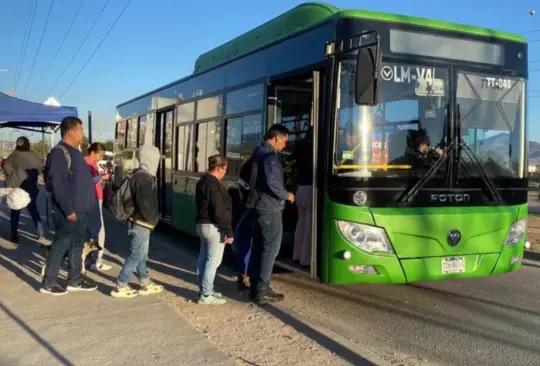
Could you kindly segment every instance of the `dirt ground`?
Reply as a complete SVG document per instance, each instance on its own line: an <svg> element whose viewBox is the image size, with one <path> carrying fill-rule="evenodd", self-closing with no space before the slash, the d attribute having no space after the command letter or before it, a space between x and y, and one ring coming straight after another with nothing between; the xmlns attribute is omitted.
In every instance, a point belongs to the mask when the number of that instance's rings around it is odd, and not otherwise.
<svg viewBox="0 0 540 366"><path fill-rule="evenodd" d="M528 220L528 239L531 244L530 250L540 252L540 215L529 215Z"/></svg>

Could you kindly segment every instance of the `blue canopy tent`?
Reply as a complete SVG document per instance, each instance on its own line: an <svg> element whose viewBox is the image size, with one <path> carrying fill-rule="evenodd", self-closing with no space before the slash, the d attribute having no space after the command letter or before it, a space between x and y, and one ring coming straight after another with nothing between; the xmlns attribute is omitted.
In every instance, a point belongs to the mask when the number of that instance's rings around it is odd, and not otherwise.
<svg viewBox="0 0 540 366"><path fill-rule="evenodd" d="M59 107L46 105L32 102L16 98L0 92L0 128L11 128L35 132L41 132L43 140L45 134L52 134L58 129L63 118L70 116L79 116L76 107Z"/></svg>

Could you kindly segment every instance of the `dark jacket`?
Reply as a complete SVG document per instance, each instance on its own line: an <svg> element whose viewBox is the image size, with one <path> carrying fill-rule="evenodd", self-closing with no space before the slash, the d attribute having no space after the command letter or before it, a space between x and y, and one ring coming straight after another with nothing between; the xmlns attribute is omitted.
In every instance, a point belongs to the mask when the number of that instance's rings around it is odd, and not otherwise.
<svg viewBox="0 0 540 366"><path fill-rule="evenodd" d="M81 152L65 143L60 141L59 145L63 145L67 150L71 158L71 166L68 170L68 162L64 153L60 148L53 148L50 152L46 164L47 184L51 189L53 202L65 216L75 213L88 213L92 211L97 203L95 191L95 185L87 165Z"/></svg>
<svg viewBox="0 0 540 366"><path fill-rule="evenodd" d="M225 233L227 237L233 237L234 233L232 229L232 201L230 196L223 185L217 178L210 174L206 174L196 183L196 224L215 224L221 232Z"/></svg>
<svg viewBox="0 0 540 366"><path fill-rule="evenodd" d="M133 217L136 223L138 223L145 227L152 228L157 225L159 217L158 214L158 202L157 185L154 178L147 172L138 172L138 174L134 173L130 181L130 186L132 197L134 204L134 212ZM150 224L145 226L144 223Z"/></svg>
<svg viewBox="0 0 540 366"><path fill-rule="evenodd" d="M258 198L254 208L260 211L282 211L285 206L285 202L288 197L288 193L284 185L284 173L282 164L275 149L265 142L255 148L253 155L254 160L258 163L258 171L255 188L258 193Z"/></svg>
<svg viewBox="0 0 540 366"><path fill-rule="evenodd" d="M296 172L297 181L297 185L313 185L313 146L311 141L307 140L297 140L295 144L293 152L291 155L291 159L293 159Z"/></svg>
<svg viewBox="0 0 540 366"><path fill-rule="evenodd" d="M38 191L38 179L42 166L42 162L38 155L30 151L22 151L16 150L6 158L3 163L2 166L6 176L6 187L13 188L21 188L33 196L37 195Z"/></svg>

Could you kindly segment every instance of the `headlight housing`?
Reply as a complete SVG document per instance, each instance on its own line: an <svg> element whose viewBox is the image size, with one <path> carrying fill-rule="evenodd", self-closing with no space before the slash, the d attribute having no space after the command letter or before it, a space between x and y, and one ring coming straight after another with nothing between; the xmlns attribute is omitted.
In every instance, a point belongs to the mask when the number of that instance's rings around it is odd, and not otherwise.
<svg viewBox="0 0 540 366"><path fill-rule="evenodd" d="M394 252L389 239L384 229L379 227L371 226L347 221L337 220L337 225L340 232L347 241L356 247L367 252L372 253L382 252L383 253L392 253Z"/></svg>
<svg viewBox="0 0 540 366"><path fill-rule="evenodd" d="M505 242L505 245L514 245L524 238L527 232L527 217L524 218L514 223L511 227L509 233Z"/></svg>

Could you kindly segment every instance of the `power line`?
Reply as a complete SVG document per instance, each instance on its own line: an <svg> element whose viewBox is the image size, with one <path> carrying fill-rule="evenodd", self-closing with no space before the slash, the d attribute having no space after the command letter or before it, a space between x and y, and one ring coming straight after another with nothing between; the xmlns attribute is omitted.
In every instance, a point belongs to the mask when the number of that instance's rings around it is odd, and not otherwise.
<svg viewBox="0 0 540 366"><path fill-rule="evenodd" d="M61 74L54 84L50 89L47 94L51 94L52 90L57 86L60 80L65 74L69 67L72 63L86 42L89 36L97 23L103 14L110 1L111 0L107 0L93 24L89 31L87 33L81 44Z"/></svg>
<svg viewBox="0 0 540 366"><path fill-rule="evenodd" d="M519 33L521 34L527 34L540 32L540 29L534 29L532 30L526 31L524 32Z"/></svg>
<svg viewBox="0 0 540 366"><path fill-rule="evenodd" d="M35 5L35 0L33 0L30 6L26 24L25 29L22 46L21 45L21 49L14 76L14 80L15 84L13 88L14 91L16 89L16 85L18 82L18 77L21 65L21 61L23 56L23 52L25 52L25 46L27 43L28 34L30 23L30 19L32 15L32 11Z"/></svg>
<svg viewBox="0 0 540 366"><path fill-rule="evenodd" d="M19 63L17 69L16 79L15 84L13 91L13 96L15 96L22 71L22 66L23 68L25 57L26 59L26 54L28 43L31 33L33 26L33 21L35 14L37 6L37 0L34 0L31 7L30 16L28 20L27 27L27 34L25 31L25 40L23 40L23 47L21 51L22 60L20 56Z"/></svg>
<svg viewBox="0 0 540 366"><path fill-rule="evenodd" d="M38 46L33 62L31 67L30 72L23 90L22 96L23 98L32 75L42 43L46 30L50 17L55 0L51 0L51 2L44 26L42 32Z"/></svg>
<svg viewBox="0 0 540 366"><path fill-rule="evenodd" d="M71 31L72 28L85 0L82 0L79 4L74 16L73 15L71 23L68 28L68 29L58 47L55 54L51 60L48 66L42 76L39 80L32 92L28 95L30 96L36 91L46 75L49 71L57 57L68 36Z"/></svg>
<svg viewBox="0 0 540 366"><path fill-rule="evenodd" d="M60 96L61 99L74 83L89 63L98 50L114 27L125 11L131 2L133 0L128 0L126 4L113 23L96 48L94 51L90 56L86 62L77 74L72 81L63 92Z"/></svg>

